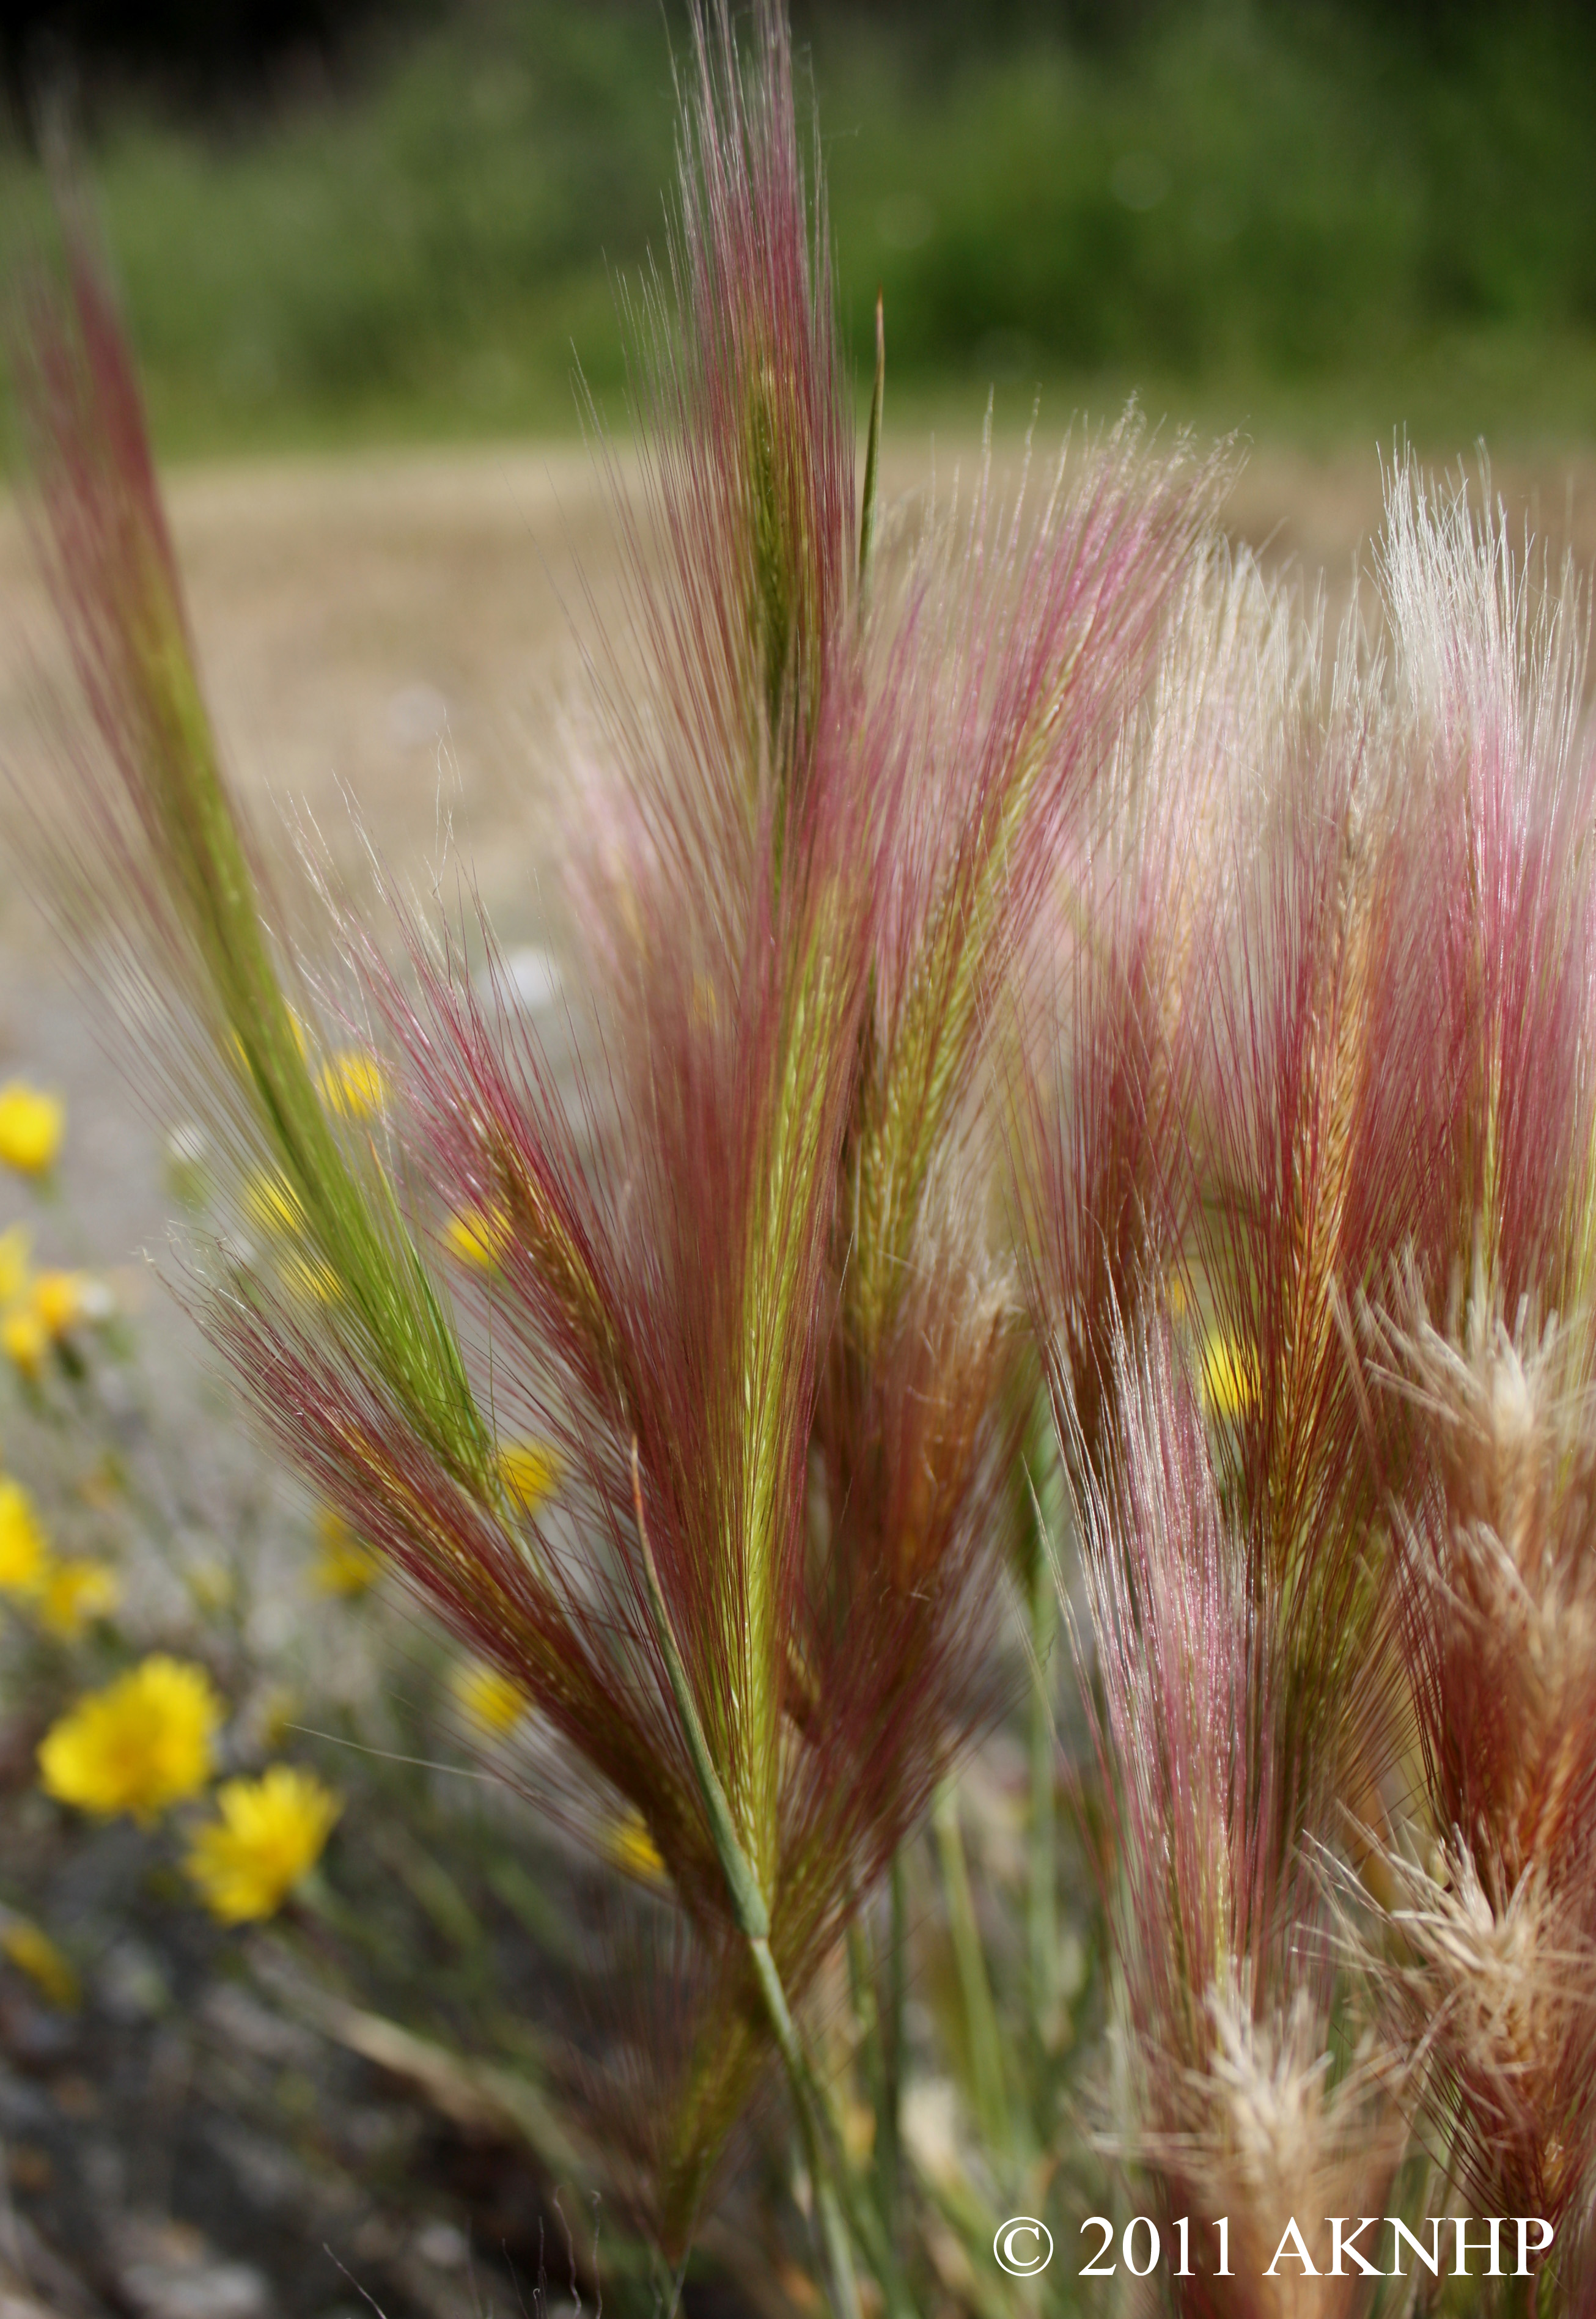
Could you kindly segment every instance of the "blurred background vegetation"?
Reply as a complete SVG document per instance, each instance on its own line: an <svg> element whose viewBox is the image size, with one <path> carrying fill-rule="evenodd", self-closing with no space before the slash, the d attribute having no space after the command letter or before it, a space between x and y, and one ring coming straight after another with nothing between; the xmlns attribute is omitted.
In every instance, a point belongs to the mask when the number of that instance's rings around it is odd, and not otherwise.
<svg viewBox="0 0 1596 2319"><path fill-rule="evenodd" d="M1552 0L1088 0L841 6L813 0L796 13L823 140L849 341L863 371L877 283L884 287L895 408L976 420L991 389L999 423L1109 408L1134 387L1153 413L1321 445L1408 431L1423 447L1572 446L1596 419L1596 11ZM9 101L0 196L14 244L37 209L39 121L65 115L89 160L168 453L571 429L573 352L612 416L625 389L616 289L663 240L662 189L672 170L672 53L684 40L674 0L296 0L225 10L175 0L131 13L103 0L27 0L7 11L3 59Z"/></svg>

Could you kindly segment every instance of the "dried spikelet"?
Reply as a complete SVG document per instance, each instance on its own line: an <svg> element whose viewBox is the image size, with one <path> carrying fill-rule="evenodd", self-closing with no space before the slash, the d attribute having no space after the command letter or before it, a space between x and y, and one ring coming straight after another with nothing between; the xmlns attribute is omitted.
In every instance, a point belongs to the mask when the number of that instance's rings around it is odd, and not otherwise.
<svg viewBox="0 0 1596 2319"><path fill-rule="evenodd" d="M1448 1333L1429 1321L1417 1281L1409 1277L1396 1315L1371 1316L1367 1327L1384 1379L1420 1412L1425 1459L1407 1511L1405 1643L1412 1669L1436 1836L1445 1842L1458 1829L1499 1908L1532 1868L1556 1879L1582 1856L1596 1804L1596 1431L1580 1325L1549 1322L1537 1333L1526 1313L1515 1332L1492 1318L1480 1281Z"/></svg>
<svg viewBox="0 0 1596 2319"><path fill-rule="evenodd" d="M1222 1511L1197 1403L1167 1326L1153 1323L1140 1351L1120 1334L1113 1385L1119 1433L1081 1502L1087 1590L1104 1705L1096 1737L1109 1792L1116 1858L1105 1863L1110 1921L1123 1981L1130 2112L1107 2140L1155 2175L1163 2215L1196 2216L1230 2215L1232 2278L1210 2276L1212 2252L1196 2254L1196 2276L1176 2283L1183 2312L1300 2313L1355 2309L1360 2292L1353 2282L1320 2283L1293 2263L1264 2277L1286 2218L1347 2211L1334 2200L1382 2201L1407 2142L1391 2051L1373 2038L1345 2064L1336 2060L1331 2020L1337 1994L1319 1885L1295 1843L1283 1854L1277 1836L1282 1787L1305 1814L1328 1815L1335 1752L1306 1732L1288 1762L1277 1706L1284 1674L1279 1621L1267 1602L1254 1604L1246 1548Z"/></svg>
<svg viewBox="0 0 1596 2319"><path fill-rule="evenodd" d="M1536 1328L1526 1307L1512 1331L1492 1313L1483 1250L1470 1296L1455 1290L1450 1329L1443 1332L1428 1319L1419 1279L1410 1273L1394 1311L1368 1320L1378 1374L1415 1411L1420 1456L1403 1495L1402 1633L1421 1750L1423 1816L1407 1839L1429 1868L1392 1854L1386 1862L1401 1903L1390 1911L1406 1948L1390 1990L1397 2016L1429 2056L1438 2108L1451 2119L1459 2168L1512 2210L1559 2222L1581 2207L1596 2156L1596 1439L1582 1320Z"/></svg>
<svg viewBox="0 0 1596 2319"><path fill-rule="evenodd" d="M1393 2024L1402 2026L1429 2075L1431 2107L1459 2118L1454 2157L1462 2178L1492 2209L1544 2217L1558 2230L1588 2197L1596 2134L1596 1936L1592 1936L1589 1871L1582 1864L1578 1898L1538 1865L1531 1865L1504 1899L1492 1896L1471 1854L1457 1840L1432 1851L1429 1868L1388 1854L1398 1902L1387 1919L1403 1942L1396 1961L1381 1959L1378 1981Z"/></svg>
<svg viewBox="0 0 1596 2319"><path fill-rule="evenodd" d="M1208 1993L1211 2045L1203 2069L1171 2073L1158 2053L1134 2055L1144 2125L1122 2152L1157 2170L1168 2214L1191 2214L1195 2278L1177 2283L1177 2308L1192 2319L1239 2314L1258 2319L1331 2319L1369 2306L1371 2287L1350 2260L1331 2273L1326 2217L1381 2215L1409 2139L1398 2057L1386 2044L1367 2035L1349 2056L1339 2048L1320 1993L1300 1987L1283 2004L1259 2012L1249 1968L1218 1983ZM1203 2274L1215 2260L1211 2217L1228 2216L1231 2278ZM1293 2246L1276 2261L1288 2219L1295 2221L1318 2276L1310 2276Z"/></svg>

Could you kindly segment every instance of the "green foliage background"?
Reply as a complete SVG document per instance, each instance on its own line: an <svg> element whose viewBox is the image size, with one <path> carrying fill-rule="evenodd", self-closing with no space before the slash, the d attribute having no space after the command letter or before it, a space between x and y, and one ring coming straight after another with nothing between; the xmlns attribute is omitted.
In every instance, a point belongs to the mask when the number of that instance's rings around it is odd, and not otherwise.
<svg viewBox="0 0 1596 2319"><path fill-rule="evenodd" d="M799 30L818 103L849 336L863 371L877 283L885 288L895 406L977 414L990 386L1001 421L1023 422L1040 387L1048 414L1112 405L1134 386L1155 412L1315 439L1410 430L1425 445L1570 443L1596 419L1596 34L1579 11L1547 4L1421 11L1354 0L1174 0L1060 25L1041 14L812 12ZM97 102L88 139L94 175L149 374L157 429L168 450L572 428L572 351L614 413L625 382L615 288L663 239L662 188L672 171L672 43L682 46L681 15L623 0L492 0L393 29L346 86L195 124L131 100ZM0 197L14 231L37 202L32 169L15 140L0 164Z"/></svg>

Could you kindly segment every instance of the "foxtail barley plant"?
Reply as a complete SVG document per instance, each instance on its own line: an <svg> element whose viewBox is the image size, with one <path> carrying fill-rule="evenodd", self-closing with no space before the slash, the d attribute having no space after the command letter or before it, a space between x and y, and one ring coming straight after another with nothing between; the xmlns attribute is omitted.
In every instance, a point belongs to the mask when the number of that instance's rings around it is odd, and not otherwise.
<svg viewBox="0 0 1596 2319"><path fill-rule="evenodd" d="M622 620L586 637L565 873L588 1009L575 1094L460 929L416 911L378 870L367 908L313 856L288 891L242 820L206 710L128 351L89 228L68 204L62 263L31 292L19 357L36 537L73 656L61 790L29 824L67 938L212 1152L230 1224L195 1250L191 1295L262 1423L325 1507L328 1586L345 1592L382 1556L473 1655L463 1698L483 1734L533 1728L544 1800L668 1907L685 1962L664 1972L627 2192L677 2278L739 2123L780 2073L837 2313L915 2308L931 2275L905 2219L902 1956L879 1954L882 1886L902 1948L906 1858L932 1805L981 2131L1004 2141L942 2204L981 2265L1005 2164L1049 2198L1091 2150L1206 2249L1163 2287L1186 2312L1362 2312L1382 2288L1325 2254L1331 2218L1511 2214L1552 2233L1549 2265L1469 2287L1501 2308L1590 2309L1596 2152L1596 1748L1591 1514L1596 1162L1592 1057L1592 782L1573 595L1531 588L1500 533L1401 466L1392 478L1378 615L1337 645L1218 530L1226 462L1151 447L1133 418L1001 503L987 464L965 501L911 526L879 504L882 320L862 471L834 321L824 202L799 151L786 27L762 0L744 52L722 6L697 10L682 80L681 193L666 258L629 306L640 482L599 438L622 574ZM1016 1623L1032 1656L1028 2012L994 1999L949 1779L1008 1701ZM1068 1770L1100 1898L1108 2030L1062 2101L1051 1578L1059 1578L1090 1737ZM324 1836L333 1805L279 1786L223 1794L194 1868L235 1915ZM866 2159L822 2051L846 1952L875 2141Z"/></svg>
<svg viewBox="0 0 1596 2319"><path fill-rule="evenodd" d="M1364 2309L1375 2289L1326 2242L1331 2215L1402 2212L1404 2197L1534 2217L1533 2242L1562 2250L1542 2286L1556 2308L1585 2308L1592 2172L1584 1595L1589 1581L1589 1353L1591 738L1582 722L1575 600L1517 572L1503 537L1402 469L1391 482L1379 646L1349 627L1320 699L1311 628L1292 633L1242 565L1226 576L1220 619L1187 610L1157 685L1105 862L1070 863L1058 1006L1027 1062L1017 1180L1033 1309L1078 1519L1097 1762L1109 1809L1100 1871L1119 1996L1120 2098L1105 2136L1150 2176L1162 2217L1222 2215L1242 2257L1222 2286L1212 2251L1173 2291L1187 2310ZM1160 787L1168 748L1191 753L1174 844ZM1508 2308L1535 2286L1473 2288ZM1214 654L1253 624L1232 666Z"/></svg>

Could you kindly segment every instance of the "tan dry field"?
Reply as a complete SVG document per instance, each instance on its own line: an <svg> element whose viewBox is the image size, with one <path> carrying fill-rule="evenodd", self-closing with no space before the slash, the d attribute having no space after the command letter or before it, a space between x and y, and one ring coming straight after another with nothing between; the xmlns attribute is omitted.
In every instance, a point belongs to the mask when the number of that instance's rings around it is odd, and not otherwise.
<svg viewBox="0 0 1596 2319"><path fill-rule="evenodd" d="M573 670L573 630L614 600L615 545L586 454L566 446L279 461L179 472L168 494L207 684L228 759L265 832L283 829L282 810L308 813L340 859L355 858L348 797L388 862L422 889L468 867L506 943L536 941L544 918L538 874L548 852L547 778L558 699ZM68 986L14 863L0 871L0 1077L23 1070L65 1091L72 1112L64 1204L41 1234L41 1255L114 1268L162 1335L174 1323L160 1295L137 1295L136 1252L164 1249L159 1128L97 1044L82 1005ZM1230 496L1228 522L1273 567L1294 566L1310 589L1322 581L1331 618L1345 603L1380 516L1380 469L1374 450L1321 464L1277 450L1254 453ZM59 651L14 512L0 517L0 762L26 789L52 782L52 760L38 723L36 667L58 665ZM1566 546L1587 571L1596 563L1596 457L1495 472L1516 529L1528 519L1558 553ZM942 499L958 470L972 471L979 447L906 435L888 442L888 494L912 496L935 466ZM25 1195L0 1187L0 1225L24 1210Z"/></svg>

